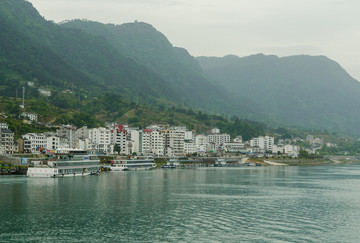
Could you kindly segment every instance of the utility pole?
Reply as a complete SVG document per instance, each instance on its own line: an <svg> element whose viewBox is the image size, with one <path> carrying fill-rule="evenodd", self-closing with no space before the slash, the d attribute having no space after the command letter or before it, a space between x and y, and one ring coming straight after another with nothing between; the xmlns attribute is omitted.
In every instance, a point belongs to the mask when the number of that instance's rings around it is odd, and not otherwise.
<svg viewBox="0 0 360 243"><path fill-rule="evenodd" d="M24 110L25 107L24 103L25 97L25 87L22 87L23 92L23 96L22 105L20 105Z"/></svg>

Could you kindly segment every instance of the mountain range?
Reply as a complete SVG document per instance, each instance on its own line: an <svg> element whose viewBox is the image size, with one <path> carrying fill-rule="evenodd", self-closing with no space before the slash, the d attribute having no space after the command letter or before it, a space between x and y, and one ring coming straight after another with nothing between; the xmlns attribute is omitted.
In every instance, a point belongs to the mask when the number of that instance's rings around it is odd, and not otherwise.
<svg viewBox="0 0 360 243"><path fill-rule="evenodd" d="M197 58L205 72L214 80L230 92L236 90L237 94L251 103L252 107L271 119L283 121L288 124L295 124L302 127L342 132L348 134L354 133L359 134L359 128L360 114L357 110L360 104L360 83L349 75L338 63L323 56L308 56L304 55L279 58L273 55L269 56L259 54L241 58L231 55L222 58L210 57L201 57Z"/></svg>
<svg viewBox="0 0 360 243"><path fill-rule="evenodd" d="M111 92L119 95L125 99L139 102L156 107L163 106L178 106L196 108L207 112L234 116L261 121L273 125L283 124L301 127L327 130L345 134L360 135L360 114L355 110L360 104L360 84L348 74L338 63L323 56L294 56L282 58L260 54L242 58L231 55L223 57L193 57L183 48L174 47L163 34L147 23L134 22L120 25L106 24L85 20L72 20L58 24L44 19L30 3L24 0L1 0L0 8L0 96L15 97L15 90L32 80L37 86L52 90L54 97L59 97L66 88L74 91L81 99L92 98Z"/></svg>

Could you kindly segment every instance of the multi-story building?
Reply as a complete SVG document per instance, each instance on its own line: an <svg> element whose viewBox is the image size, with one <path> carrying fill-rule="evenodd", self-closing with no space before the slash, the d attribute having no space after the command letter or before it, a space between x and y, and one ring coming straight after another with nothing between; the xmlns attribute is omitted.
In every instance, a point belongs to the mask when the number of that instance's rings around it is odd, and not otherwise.
<svg viewBox="0 0 360 243"><path fill-rule="evenodd" d="M243 141L242 136L238 136L232 141L235 143L243 143Z"/></svg>
<svg viewBox="0 0 360 243"><path fill-rule="evenodd" d="M141 138L142 144L141 142L142 150L141 148L142 154L150 154L152 153L151 142L151 136L152 130L150 129L143 129L142 132L142 140Z"/></svg>
<svg viewBox="0 0 360 243"><path fill-rule="evenodd" d="M31 153L42 150L46 149L48 141L47 140L47 136L43 133L30 133L22 135L22 137L24 140L24 152Z"/></svg>
<svg viewBox="0 0 360 243"><path fill-rule="evenodd" d="M0 123L0 129L8 129L8 124L6 123Z"/></svg>
<svg viewBox="0 0 360 243"><path fill-rule="evenodd" d="M274 137L264 136L266 137L261 136L260 137L251 139L250 142L250 146L253 147L257 147L261 149L263 151L261 152L272 151L273 149L274 141Z"/></svg>
<svg viewBox="0 0 360 243"><path fill-rule="evenodd" d="M128 133L126 129L126 126L122 125L115 125L113 129L111 131L111 143L116 145L116 146L120 147L120 153L125 154L127 154L128 150L127 143Z"/></svg>
<svg viewBox="0 0 360 243"><path fill-rule="evenodd" d="M77 129L77 137L81 139L88 138L89 138L89 130L87 126L83 126L82 128Z"/></svg>
<svg viewBox="0 0 360 243"><path fill-rule="evenodd" d="M300 149L300 147L296 145L286 144L287 145L279 144L277 145L273 145L272 153L275 154L284 154L290 156L297 157L299 153Z"/></svg>
<svg viewBox="0 0 360 243"><path fill-rule="evenodd" d="M55 150L59 148L60 142L60 138L56 136L48 136L46 139L47 142L46 147L47 150Z"/></svg>
<svg viewBox="0 0 360 243"><path fill-rule="evenodd" d="M195 144L195 137L193 132L191 131L185 131L184 142L184 150L185 154L192 154L197 152Z"/></svg>
<svg viewBox="0 0 360 243"><path fill-rule="evenodd" d="M24 112L20 115L22 116L29 119L30 120L34 122L37 122L38 120L38 114L29 112Z"/></svg>
<svg viewBox="0 0 360 243"><path fill-rule="evenodd" d="M207 137L208 136L200 134L202 135L196 135L195 140L195 148L197 153L202 154L206 153L208 151L207 144Z"/></svg>
<svg viewBox="0 0 360 243"><path fill-rule="evenodd" d="M59 129L57 131L57 136L62 138L66 138L69 142L70 149L71 148L77 148L77 138L78 140L77 128L73 126L69 125L64 125Z"/></svg>
<svg viewBox="0 0 360 243"><path fill-rule="evenodd" d="M1 128L0 131L0 152L1 154L8 153L13 153L14 149L14 133L10 130L7 128Z"/></svg>
<svg viewBox="0 0 360 243"><path fill-rule="evenodd" d="M88 129L88 131L84 130L80 132L80 135L84 135L85 139L88 132L89 143L90 142L91 149L95 149L99 152L106 153L110 152L111 148L110 146L111 142L111 130L106 128L101 127L99 128Z"/></svg>
<svg viewBox="0 0 360 243"><path fill-rule="evenodd" d="M236 153L239 152L243 152L245 148L245 145L242 143L224 143L222 146L222 150L224 150L226 152Z"/></svg>
<svg viewBox="0 0 360 243"><path fill-rule="evenodd" d="M158 156L161 156L165 154L165 135L159 130L152 130L150 140L150 144L152 153Z"/></svg>
<svg viewBox="0 0 360 243"><path fill-rule="evenodd" d="M216 128L212 129L213 130L211 131L216 133L212 133L207 136L207 142L209 150L216 151L224 144L226 143L230 143L231 139L229 134L220 134L220 130Z"/></svg>
<svg viewBox="0 0 360 243"><path fill-rule="evenodd" d="M165 133L165 153L166 155L171 157L184 156L185 154L184 147L184 143L186 127L172 127L168 130L164 131Z"/></svg>

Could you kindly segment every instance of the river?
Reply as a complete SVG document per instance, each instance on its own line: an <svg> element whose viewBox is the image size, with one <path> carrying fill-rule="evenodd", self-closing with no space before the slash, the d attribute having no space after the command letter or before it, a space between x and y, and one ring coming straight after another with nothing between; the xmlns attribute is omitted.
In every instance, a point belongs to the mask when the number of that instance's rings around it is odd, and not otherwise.
<svg viewBox="0 0 360 243"><path fill-rule="evenodd" d="M52 179L48 178L28 178L21 176L0 176L0 242L194 242L358 242L360 238L360 164L335 165L302 167L283 166L222 168L170 169L159 169L151 171L107 172L97 176Z"/></svg>

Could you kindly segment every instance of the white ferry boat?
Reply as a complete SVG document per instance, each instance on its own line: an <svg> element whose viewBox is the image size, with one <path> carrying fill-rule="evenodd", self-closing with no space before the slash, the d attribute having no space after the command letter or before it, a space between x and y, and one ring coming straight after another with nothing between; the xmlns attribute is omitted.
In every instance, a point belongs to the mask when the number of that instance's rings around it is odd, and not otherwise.
<svg viewBox="0 0 360 243"><path fill-rule="evenodd" d="M128 170L128 168L125 163L120 163L121 160L115 160L117 161L112 161L112 163L110 167L110 170L116 172L120 171L124 171Z"/></svg>
<svg viewBox="0 0 360 243"><path fill-rule="evenodd" d="M86 154L86 151L75 150L71 150L68 154L60 154L53 160L47 161L47 165L37 165L33 167L29 167L27 173L27 177L60 177L79 176L83 176L92 174L96 174L100 172L100 161L98 157L99 156Z"/></svg>
<svg viewBox="0 0 360 243"><path fill-rule="evenodd" d="M222 167L227 165L227 162L225 158L220 158L216 159L216 160L214 164L215 167Z"/></svg>
<svg viewBox="0 0 360 243"><path fill-rule="evenodd" d="M111 167L110 167L112 171L119 171L130 170L134 171L141 170L150 170L154 168L155 166L154 159L150 158L134 158L132 159L114 160Z"/></svg>

